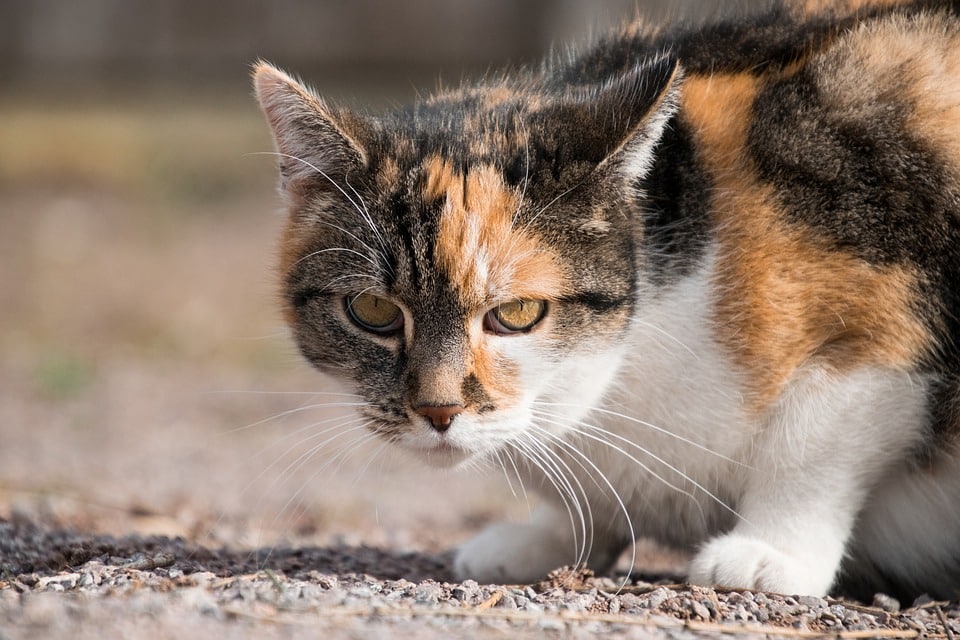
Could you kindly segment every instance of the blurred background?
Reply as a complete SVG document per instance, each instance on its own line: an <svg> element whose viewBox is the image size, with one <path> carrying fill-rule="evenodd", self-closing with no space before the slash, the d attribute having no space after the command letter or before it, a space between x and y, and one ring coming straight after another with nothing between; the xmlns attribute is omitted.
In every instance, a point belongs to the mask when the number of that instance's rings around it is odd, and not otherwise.
<svg viewBox="0 0 960 640"><path fill-rule="evenodd" d="M694 2L558 0L296 0L209 2L181 0L0 0L0 517L25 517L112 533L136 531L255 543L250 532L326 536L355 531L362 540L416 547L456 543L450 530L466 532L505 509L525 513L526 504L500 482L489 485L467 475L456 485L430 480L430 490L455 494L457 503L419 500L425 481L419 471L395 473L381 455L372 474L349 471L350 462L330 467L328 450L300 459L313 443L297 435L336 408L297 409L316 403L325 383L294 354L274 304L273 246L283 218L274 191L273 159L256 153L273 148L249 90L249 66L260 57L295 72L332 100L372 111L410 100L442 81L450 84L494 68L537 61L554 44L580 41L636 13L685 12ZM373 459L359 456L360 470Z"/></svg>

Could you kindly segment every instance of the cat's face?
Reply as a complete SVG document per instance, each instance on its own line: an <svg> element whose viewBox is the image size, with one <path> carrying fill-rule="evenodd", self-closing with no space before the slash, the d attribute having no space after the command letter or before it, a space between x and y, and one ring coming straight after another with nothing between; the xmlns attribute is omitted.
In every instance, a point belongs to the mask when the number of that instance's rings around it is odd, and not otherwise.
<svg viewBox="0 0 960 640"><path fill-rule="evenodd" d="M623 338L643 288L638 213L630 192L649 166L652 149L673 106L674 65L663 60L597 92L546 99L506 85L442 95L408 110L374 119L332 109L287 76L264 64L255 71L258 96L274 131L290 218L282 243L281 265L286 315L302 352L313 364L351 384L367 403L362 409L373 431L437 464L446 465L494 453L506 445L522 446L534 430L538 440L559 435L603 393L622 358Z"/></svg>

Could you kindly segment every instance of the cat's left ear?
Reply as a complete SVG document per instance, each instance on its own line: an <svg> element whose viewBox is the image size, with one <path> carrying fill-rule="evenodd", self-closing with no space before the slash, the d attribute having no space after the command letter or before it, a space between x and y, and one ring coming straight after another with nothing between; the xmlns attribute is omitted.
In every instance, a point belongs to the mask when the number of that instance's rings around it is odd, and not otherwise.
<svg viewBox="0 0 960 640"><path fill-rule="evenodd" d="M601 90L601 110L608 110L606 115L615 125L619 118L624 118L621 124L625 134L619 144L611 149L601 164L616 164L622 174L630 179L643 178L653 166L655 148L662 136L665 128L678 109L680 88L683 74L678 62L673 56L664 55L658 58L640 64L616 81ZM616 141L616 130L613 135Z"/></svg>
<svg viewBox="0 0 960 640"><path fill-rule="evenodd" d="M655 149L669 120L677 112L682 74L677 58L666 53L640 62L630 70L591 88L577 88L569 90L554 107L550 116L556 123L558 153L567 159L588 162L600 168L611 167L628 179L642 178L652 167Z"/></svg>

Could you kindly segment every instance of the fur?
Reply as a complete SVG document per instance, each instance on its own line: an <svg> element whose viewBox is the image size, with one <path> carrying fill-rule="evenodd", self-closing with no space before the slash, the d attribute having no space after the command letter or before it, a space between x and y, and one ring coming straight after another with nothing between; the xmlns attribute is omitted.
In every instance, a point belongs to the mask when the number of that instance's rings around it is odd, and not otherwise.
<svg viewBox="0 0 960 640"><path fill-rule="evenodd" d="M499 582L534 582L559 565L581 562L603 571L641 534L694 552L689 578L696 583L816 595L839 588L868 596L875 589L952 598L960 587L960 418L960 22L953 1L784 2L753 18L656 29L634 23L581 52L433 96L402 110L374 116L338 109L268 63L256 65L257 96L274 133L289 216L281 251L284 311L303 354L318 368L355 385L372 432L438 465L490 462L542 493L543 505L529 524L497 524L460 548L454 565L460 576ZM381 331L357 323L348 305L363 292L401 309L399 321ZM504 326L498 310L517 301L534 301L547 311L521 327Z"/></svg>

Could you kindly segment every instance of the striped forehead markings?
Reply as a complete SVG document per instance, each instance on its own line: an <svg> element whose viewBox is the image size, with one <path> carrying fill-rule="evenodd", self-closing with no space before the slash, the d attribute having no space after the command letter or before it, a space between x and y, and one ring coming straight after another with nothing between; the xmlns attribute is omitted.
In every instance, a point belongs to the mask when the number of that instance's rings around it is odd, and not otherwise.
<svg viewBox="0 0 960 640"><path fill-rule="evenodd" d="M479 164L460 171L443 158L432 156L423 162L424 185L423 194L425 200L442 202L434 253L437 265L449 279L466 308L478 308L500 299L527 297L554 299L564 294L568 287L558 260L551 248L532 232L514 224L516 214L521 204L520 194L506 183L499 171L491 164Z"/></svg>

